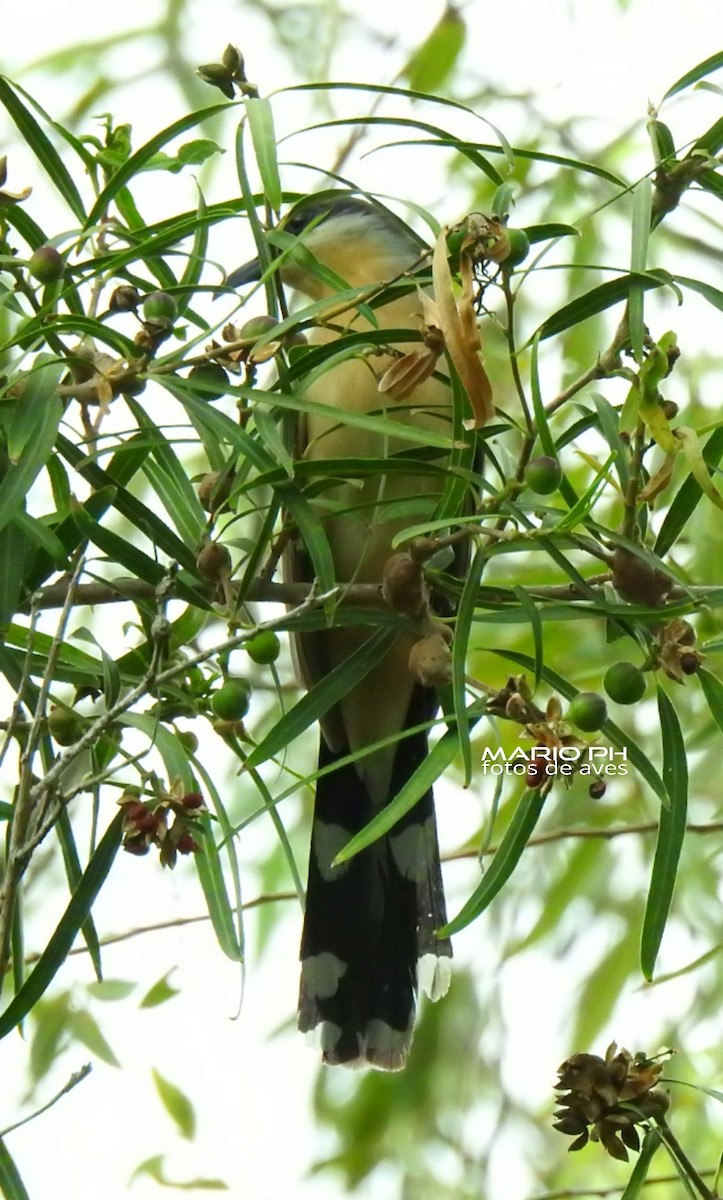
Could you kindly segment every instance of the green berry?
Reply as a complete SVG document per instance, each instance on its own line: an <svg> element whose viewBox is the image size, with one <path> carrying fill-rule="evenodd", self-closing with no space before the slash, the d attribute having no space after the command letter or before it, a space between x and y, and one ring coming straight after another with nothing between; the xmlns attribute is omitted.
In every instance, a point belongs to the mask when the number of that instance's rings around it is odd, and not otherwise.
<svg viewBox="0 0 723 1200"><path fill-rule="evenodd" d="M193 367L188 376L189 382L194 385L198 385L198 396L205 401L214 401L226 394L229 382L229 378L225 370L219 363L211 362L203 364L199 364Z"/></svg>
<svg viewBox="0 0 723 1200"><path fill-rule="evenodd" d="M558 460L549 456L541 456L530 460L525 470L525 482L530 489L536 493L542 495L550 494L556 491L562 479L562 471Z"/></svg>
<svg viewBox="0 0 723 1200"><path fill-rule="evenodd" d="M245 643L245 648L251 659L256 663L262 665L267 665L276 661L280 652L281 643L277 635L272 630L263 630Z"/></svg>
<svg viewBox="0 0 723 1200"><path fill-rule="evenodd" d="M171 329L177 317L177 307L175 299L168 293L161 291L156 291L146 295L143 304L143 319L149 324L165 330Z"/></svg>
<svg viewBox="0 0 723 1200"><path fill-rule="evenodd" d="M79 716L73 710L59 707L52 707L48 714L48 729L55 742L59 745L65 747L75 744L83 734L83 723Z"/></svg>
<svg viewBox="0 0 723 1200"><path fill-rule="evenodd" d="M523 230L514 228L507 228L506 232L509 240L510 249L509 252L501 264L506 271L518 265L526 258L529 253L530 247L530 241L526 234Z"/></svg>
<svg viewBox="0 0 723 1200"><path fill-rule="evenodd" d="M177 730L176 733L177 738L184 750L190 755L195 754L198 749L199 744L197 736L191 731Z"/></svg>
<svg viewBox="0 0 723 1200"><path fill-rule="evenodd" d="M249 319L240 329L239 334L241 339L261 339L278 325L278 319L268 314L264 314Z"/></svg>
<svg viewBox="0 0 723 1200"><path fill-rule="evenodd" d="M250 702L251 686L249 682L241 676L228 680L211 696L211 707L215 716L226 721L237 721L242 719L248 711Z"/></svg>
<svg viewBox="0 0 723 1200"><path fill-rule="evenodd" d="M643 696L646 689L646 681L643 672L631 662L621 661L614 664L606 671L603 681L604 688L608 696L615 702L619 704L636 704Z"/></svg>
<svg viewBox="0 0 723 1200"><path fill-rule="evenodd" d="M607 718L607 707L605 701L599 694L590 692L579 692L571 702L565 718L584 732L594 732L600 729Z"/></svg>
<svg viewBox="0 0 723 1200"><path fill-rule="evenodd" d="M65 267L64 259L57 249L49 245L44 245L36 248L29 261L30 272L36 280L44 284L54 282L62 277Z"/></svg>

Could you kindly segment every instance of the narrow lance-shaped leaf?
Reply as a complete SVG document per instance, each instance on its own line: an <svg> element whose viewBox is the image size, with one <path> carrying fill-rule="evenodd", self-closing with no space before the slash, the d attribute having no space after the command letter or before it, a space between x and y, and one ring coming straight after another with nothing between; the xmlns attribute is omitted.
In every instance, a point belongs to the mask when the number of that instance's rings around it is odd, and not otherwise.
<svg viewBox="0 0 723 1200"><path fill-rule="evenodd" d="M16 1166L5 1143L4 1139L0 1138L0 1192L6 1200L31 1200Z"/></svg>
<svg viewBox="0 0 723 1200"><path fill-rule="evenodd" d="M721 732L723 732L723 683L714 675L700 666L696 676L699 682L712 717Z"/></svg>
<svg viewBox="0 0 723 1200"><path fill-rule="evenodd" d="M379 629L375 632L359 647L341 663L314 685L293 708L286 713L269 733L253 750L246 761L246 768L256 767L283 749L296 737L327 712L330 707L362 680L384 655L394 637L394 632Z"/></svg>
<svg viewBox="0 0 723 1200"><path fill-rule="evenodd" d="M72 177L54 146L30 111L4 77L0 77L0 101L6 109L26 142L77 219L82 222L85 218L84 204Z"/></svg>
<svg viewBox="0 0 723 1200"><path fill-rule="evenodd" d="M335 866L348 860L387 833L418 801L433 785L459 752L459 734L454 721L445 734L431 749L423 761L394 799L386 806L357 834L343 847L334 860ZM475 701L468 707L467 718L471 728L485 712L485 702Z"/></svg>
<svg viewBox="0 0 723 1200"><path fill-rule="evenodd" d="M646 980L651 979L669 913L685 831L687 814L688 770L684 740L675 709L666 693L658 687L658 706L663 756L663 778L670 800L669 807L661 809L650 887L643 924L641 940L641 969Z"/></svg>
<svg viewBox="0 0 723 1200"><path fill-rule="evenodd" d="M17 514L24 502L29 490L50 456L54 445L63 411L60 399L53 393L62 372L62 365L52 360L25 378L23 399L32 407L32 421L24 428L23 447L16 461L10 467L0 484L0 530ZM40 404L33 402L39 393L44 402Z"/></svg>
<svg viewBox="0 0 723 1200"><path fill-rule="evenodd" d="M694 430L684 426L678 426L674 431L674 436L682 446L684 454L692 475L701 490L712 502L719 509L723 509L723 497L714 484L703 455L697 435Z"/></svg>
<svg viewBox="0 0 723 1200"><path fill-rule="evenodd" d="M652 189L650 179L646 176L638 182L633 192L633 205L630 268L633 275L644 273L647 266L648 246L651 224L651 201ZM644 289L637 283L633 283L630 292L628 314L630 338L634 357L638 364L642 363L645 333L644 318Z"/></svg>
<svg viewBox="0 0 723 1200"><path fill-rule="evenodd" d="M92 909L97 896L110 870L121 841L123 813L118 812L97 847L60 921L36 965L8 1006L0 1015L0 1038L4 1037L22 1022L46 990L65 961L74 941Z"/></svg>
<svg viewBox="0 0 723 1200"><path fill-rule="evenodd" d="M713 72L723 67L723 51L719 51L689 70L668 89L663 97L663 101L670 98L679 92L691 86Z"/></svg>
<svg viewBox="0 0 723 1200"><path fill-rule="evenodd" d="M472 777L472 754L465 702L465 672L467 647L476 603L479 584L487 559L484 547L479 546L467 572L465 583L458 609L455 624L455 634L452 648L453 688L454 709L459 735L459 741L464 770L464 786L468 787Z"/></svg>
<svg viewBox="0 0 723 1200"><path fill-rule="evenodd" d="M449 936L460 931L481 914L511 876L540 817L548 789L543 788L525 791L519 802L514 815L490 866L477 887L457 915L439 932L439 936Z"/></svg>
<svg viewBox="0 0 723 1200"><path fill-rule="evenodd" d="M265 194L274 212L278 215L282 205L282 191L276 153L276 142L272 108L267 98L251 97L246 100L245 104L255 155Z"/></svg>

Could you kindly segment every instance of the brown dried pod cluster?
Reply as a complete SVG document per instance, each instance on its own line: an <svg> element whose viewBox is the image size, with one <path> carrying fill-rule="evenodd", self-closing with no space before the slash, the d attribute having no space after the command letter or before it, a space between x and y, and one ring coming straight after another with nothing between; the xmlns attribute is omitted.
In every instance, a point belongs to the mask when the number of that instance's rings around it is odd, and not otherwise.
<svg viewBox="0 0 723 1200"><path fill-rule="evenodd" d="M628 1150L639 1151L640 1137L636 1127L652 1119L664 1116L669 1104L668 1092L656 1088L663 1065L642 1055L634 1055L612 1042L604 1058L586 1053L575 1054L560 1066L555 1090L565 1093L559 1097L554 1128L575 1138L569 1149L573 1151L580 1150L590 1141L600 1142L611 1157L623 1161L628 1161Z"/></svg>
<svg viewBox="0 0 723 1200"><path fill-rule="evenodd" d="M653 650L654 657L667 676L678 683L685 683L685 677L695 675L705 656L695 648L696 632L692 625L682 618L674 618L658 630Z"/></svg>

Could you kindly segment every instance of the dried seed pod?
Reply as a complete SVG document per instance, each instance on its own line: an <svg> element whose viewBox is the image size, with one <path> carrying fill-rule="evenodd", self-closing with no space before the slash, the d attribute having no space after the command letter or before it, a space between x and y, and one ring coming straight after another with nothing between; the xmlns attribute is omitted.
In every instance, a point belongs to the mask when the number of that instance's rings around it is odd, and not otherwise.
<svg viewBox="0 0 723 1200"><path fill-rule="evenodd" d="M452 656L447 640L436 628L435 631L419 639L412 647L409 658L409 669L412 676L425 687L443 687L450 683L452 678Z"/></svg>
<svg viewBox="0 0 723 1200"><path fill-rule="evenodd" d="M231 557L227 548L220 543L209 541L202 548L196 557L196 565L200 574L209 581L218 583L229 577L231 569Z"/></svg>
<svg viewBox="0 0 723 1200"><path fill-rule="evenodd" d="M624 547L618 546L613 554L612 573L612 584L621 597L629 602L645 604L654 607L660 604L673 586L673 581L668 576L652 567L640 557Z"/></svg>
<svg viewBox="0 0 723 1200"><path fill-rule="evenodd" d="M233 479L226 470L209 472L201 481L198 487L198 497L201 504L207 512L213 513L223 506L230 496L233 484Z"/></svg>
<svg viewBox="0 0 723 1200"><path fill-rule="evenodd" d="M401 552L391 556L384 564L382 580L382 594L386 602L399 613L419 619L426 611L428 603L428 591L421 564L413 559L409 552Z"/></svg>

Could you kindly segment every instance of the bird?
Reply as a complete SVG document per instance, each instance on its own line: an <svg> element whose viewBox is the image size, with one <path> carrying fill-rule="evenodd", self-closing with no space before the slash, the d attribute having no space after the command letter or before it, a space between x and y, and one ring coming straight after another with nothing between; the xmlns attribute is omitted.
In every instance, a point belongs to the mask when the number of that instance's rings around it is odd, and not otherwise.
<svg viewBox="0 0 723 1200"><path fill-rule="evenodd" d="M436 1001L448 991L451 975L451 942L437 933L447 922L432 790L428 790L391 830L348 861L333 863L340 849L397 795L428 754L427 729L439 706L436 691L417 682L409 671L409 653L419 631L403 630L377 664L322 717L319 757L302 937L298 1024L320 1046L323 1063L395 1071L404 1068L412 1040L419 991ZM430 372L402 402L380 392L379 377L395 359L388 354L378 360L368 355L348 357L315 376L303 394L316 407L297 421L295 454L313 463L342 458L385 460L416 452L413 441L394 437L394 424L452 435L452 403L450 385L442 372ZM313 301L335 296L341 286L368 288L415 273L424 244L398 217L380 203L350 192L331 191L302 198L280 222L279 228L296 240L289 252L286 246L279 269L283 284ZM396 535L413 524L433 517L443 487L446 463L442 456L437 474L378 473L333 483L314 501L328 539L338 584L379 584ZM418 288L383 296L373 315L359 307L312 331L309 340L319 346L350 332L390 329L420 330L421 303ZM331 625L330 629L293 635L294 656L302 682L308 689L351 656L369 636L369 628ZM285 578L310 581L314 573L299 541L285 555ZM386 434L342 422L334 414L343 410L389 417ZM258 258L227 275L224 283L234 289L259 279L263 270ZM419 340L399 344L398 353L419 351ZM383 748L369 749L385 738L393 740Z"/></svg>

